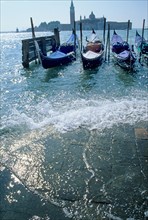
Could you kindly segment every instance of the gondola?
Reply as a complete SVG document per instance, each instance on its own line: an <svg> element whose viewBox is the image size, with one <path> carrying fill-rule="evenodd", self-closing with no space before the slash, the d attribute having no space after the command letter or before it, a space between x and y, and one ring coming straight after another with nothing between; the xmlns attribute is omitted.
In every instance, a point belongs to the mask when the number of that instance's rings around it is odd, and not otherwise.
<svg viewBox="0 0 148 220"><path fill-rule="evenodd" d="M45 55L40 51L41 62L43 67L44 68L46 69L54 67L59 66L65 65L75 60L76 59L75 54L73 51L68 53L67 54L57 50L57 51L54 52L49 55Z"/></svg>
<svg viewBox="0 0 148 220"><path fill-rule="evenodd" d="M46 69L54 67L59 66L65 65L75 60L76 60L76 52L75 54L76 47L75 40L75 36L74 32L73 32L68 41L60 46L59 47L58 49L54 51L49 53L50 54L42 54L44 53L40 50L37 42L35 42L36 48L38 55L38 56L43 67L44 68Z"/></svg>
<svg viewBox="0 0 148 220"><path fill-rule="evenodd" d="M103 59L104 51L104 46L101 40L99 40L94 30L92 30L92 32L90 40L89 39L88 41L86 37L87 42L86 46L84 47L82 53L81 51L81 56L84 70L85 69L92 69L98 67L100 65L101 65Z"/></svg>
<svg viewBox="0 0 148 220"><path fill-rule="evenodd" d="M136 46L139 58L139 62L141 62L141 57L142 59L142 60L146 62L147 66L148 64L148 40L144 40L146 39L140 35L136 29L135 42L135 46Z"/></svg>
<svg viewBox="0 0 148 220"><path fill-rule="evenodd" d="M134 66L136 59L136 53L135 53L133 45L130 46L126 41L123 41L122 37L116 33L115 29L111 40L112 50L112 52L115 62L124 69L130 70L134 68Z"/></svg>

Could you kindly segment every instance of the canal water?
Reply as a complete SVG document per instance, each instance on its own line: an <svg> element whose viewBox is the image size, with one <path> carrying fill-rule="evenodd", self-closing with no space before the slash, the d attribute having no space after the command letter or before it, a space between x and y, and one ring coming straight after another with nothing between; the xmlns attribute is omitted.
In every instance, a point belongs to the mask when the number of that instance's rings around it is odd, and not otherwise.
<svg viewBox="0 0 148 220"><path fill-rule="evenodd" d="M147 189L148 172L147 168L148 154L146 137L141 138L138 132L147 129L148 104L147 75L148 67L137 62L133 71L129 72L122 69L114 63L111 56L109 62L103 62L101 66L93 70L84 70L78 52L76 61L68 65L45 70L41 65L32 63L29 69L24 69L22 65L22 39L31 38L31 33L2 33L1 38L1 67L0 71L1 85L1 125L0 134L1 138L0 157L0 219L15 219L34 220L49 219L53 220L76 219L94 220L107 219L134 219L142 220L147 213L147 202L148 198ZM60 32L61 42L66 41L71 32ZM132 29L129 36L129 43L133 45L136 30ZM119 34L126 40L126 31L120 30ZM83 31L85 45L85 37L89 35L89 31ZM50 35L50 33L35 33L39 36ZM97 31L98 35L102 38L102 31Z"/></svg>

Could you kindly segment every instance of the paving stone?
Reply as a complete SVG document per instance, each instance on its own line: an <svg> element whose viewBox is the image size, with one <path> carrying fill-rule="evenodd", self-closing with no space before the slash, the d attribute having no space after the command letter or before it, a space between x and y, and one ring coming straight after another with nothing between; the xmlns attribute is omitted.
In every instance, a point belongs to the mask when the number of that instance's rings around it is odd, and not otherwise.
<svg viewBox="0 0 148 220"><path fill-rule="evenodd" d="M106 130L104 134L100 134L98 130L88 131L80 128L75 131L62 134L47 131L41 139L39 135L31 134L27 138L23 138L14 144L12 143L11 148L2 149L1 159L6 165L5 169L1 169L0 180L0 191L2 212L0 212L0 219L5 220L9 218L15 217L15 220L32 218L35 214L42 218L46 218L46 214L53 220L62 220L71 218L74 220L84 219L85 220L108 220L110 215L114 219L118 218L125 219L129 217L137 219L144 219L144 212L147 211L147 199L148 165L147 140L143 131L134 129L134 126L124 125L119 126L114 126L114 128ZM8 203L8 195L10 199L19 200L16 202ZM18 177L18 182L13 181Z"/></svg>
<svg viewBox="0 0 148 220"><path fill-rule="evenodd" d="M143 139L148 140L148 132L146 128L135 128L135 137L138 139Z"/></svg>

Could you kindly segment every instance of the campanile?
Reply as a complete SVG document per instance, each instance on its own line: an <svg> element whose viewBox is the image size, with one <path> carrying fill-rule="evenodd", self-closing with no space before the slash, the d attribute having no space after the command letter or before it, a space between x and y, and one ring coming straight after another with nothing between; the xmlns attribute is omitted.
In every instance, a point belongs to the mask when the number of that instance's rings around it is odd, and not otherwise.
<svg viewBox="0 0 148 220"><path fill-rule="evenodd" d="M70 13L70 23L73 27L74 26L75 16L75 10L73 2L73 0L71 0Z"/></svg>

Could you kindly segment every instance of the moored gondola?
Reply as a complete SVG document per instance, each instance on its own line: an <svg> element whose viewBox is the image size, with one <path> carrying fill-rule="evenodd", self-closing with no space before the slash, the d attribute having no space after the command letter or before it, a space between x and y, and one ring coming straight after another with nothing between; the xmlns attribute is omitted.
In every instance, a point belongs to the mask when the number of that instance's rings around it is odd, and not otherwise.
<svg viewBox="0 0 148 220"><path fill-rule="evenodd" d="M82 53L81 51L81 56L84 70L85 69L92 69L99 66L99 64L100 66L103 60L104 50L104 46L101 40L99 40L94 30L92 30L92 32L90 40L85 39L87 40L87 43L85 47L84 46Z"/></svg>
<svg viewBox="0 0 148 220"><path fill-rule="evenodd" d="M44 53L40 52L41 61L43 68L47 69L50 68L58 66L61 66L69 63L75 60L76 59L75 57L75 53L73 51L69 53L66 53L68 54L58 51L56 51L52 53L51 54L46 56L42 54Z"/></svg>
<svg viewBox="0 0 148 220"><path fill-rule="evenodd" d="M112 53L116 63L124 69L130 70L134 68L134 66L137 56L136 58L136 54L134 50L134 46L132 45L130 46L127 41L123 41L122 37L115 32L117 31L114 31L111 41L112 47Z"/></svg>
<svg viewBox="0 0 148 220"><path fill-rule="evenodd" d="M135 41L135 45L137 49L139 60L140 63L141 61L141 57L143 62L144 61L148 66L148 40L147 40L139 34L137 30L136 29Z"/></svg>
<svg viewBox="0 0 148 220"><path fill-rule="evenodd" d="M56 51L52 51L48 54L43 54L43 53L40 49L38 44L36 40L35 41L36 50L38 54L38 56L43 67L44 68L46 69L54 67L59 66L65 65L75 60L76 60L76 43L74 30L68 41L60 46L59 47Z"/></svg>

